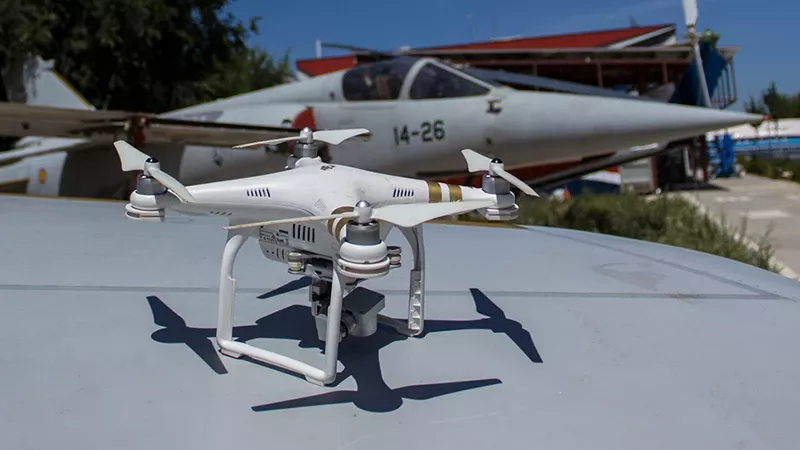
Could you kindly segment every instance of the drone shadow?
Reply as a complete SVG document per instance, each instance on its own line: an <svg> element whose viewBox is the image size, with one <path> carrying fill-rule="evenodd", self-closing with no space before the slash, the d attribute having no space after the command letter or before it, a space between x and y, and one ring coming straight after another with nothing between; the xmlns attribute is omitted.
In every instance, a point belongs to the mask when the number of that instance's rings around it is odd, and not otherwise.
<svg viewBox="0 0 800 450"><path fill-rule="evenodd" d="M285 284L284 285L273 290L258 296L257 299L265 299L278 296L287 293L304 288L310 286L311 278L307 276L302 277L294 280Z"/></svg>
<svg viewBox="0 0 800 450"><path fill-rule="evenodd" d="M312 396L253 406L252 411L271 411L313 406L350 403L367 412L391 412L402 406L404 399L423 400L502 383L497 378L413 385L390 389L382 375L379 356L380 350L394 342L409 339L393 330L380 325L375 334L368 338L349 338L340 343L338 358L344 367L330 387L335 387L350 376L356 381L357 390L339 390ZM462 321L440 320L426 320L422 337L430 333L464 330L484 330L506 334L531 362L539 363L543 362L529 332L518 322L507 318L502 310L478 289L470 289L477 311L485 318ZM318 339L314 320L308 306L292 305L257 320L255 324L233 327L233 337L240 342L263 338L298 340L298 347L324 349L324 342ZM164 327L152 333L151 338L157 342L186 344L216 373L224 375L227 371L211 340L216 334L216 328L195 328L186 326L185 320L157 297L149 295L148 300L156 325ZM269 297L308 286L299 279L260 297ZM293 373L247 358L251 361L297 376Z"/></svg>

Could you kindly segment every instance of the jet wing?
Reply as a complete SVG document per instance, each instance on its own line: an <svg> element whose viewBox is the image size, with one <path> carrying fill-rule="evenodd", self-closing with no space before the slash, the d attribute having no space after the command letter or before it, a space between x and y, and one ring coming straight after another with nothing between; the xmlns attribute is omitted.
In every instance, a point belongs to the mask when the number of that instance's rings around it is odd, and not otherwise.
<svg viewBox="0 0 800 450"><path fill-rule="evenodd" d="M548 190L565 183L591 173L617 166L649 157L657 156L675 149L683 148L685 141L676 141L668 143L655 143L634 147L614 153L613 155L589 158L570 167L553 171L544 175L533 178L516 173L521 167L505 169L519 177L527 184L537 190ZM417 172L417 176L424 179L437 179L450 178L459 176L468 177L469 173L463 170L451 170L453 171Z"/></svg>
<svg viewBox="0 0 800 450"><path fill-rule="evenodd" d="M264 126L170 118L162 117L155 114L108 110L88 110L26 105L26 104L4 102L0 104L0 135L21 137L32 136L88 139L94 142L111 144L114 140L125 138L128 121L143 120L145 124L145 135L148 142L228 147L247 142L293 136L297 135L301 130L276 126Z"/></svg>
<svg viewBox="0 0 800 450"><path fill-rule="evenodd" d="M649 157L657 156L661 154L677 148L684 148L679 142L666 144L658 143L646 145L624 150L610 156L583 163L571 168L556 172L531 180L523 180L533 188L540 190L548 190L560 185L579 178L585 175Z"/></svg>

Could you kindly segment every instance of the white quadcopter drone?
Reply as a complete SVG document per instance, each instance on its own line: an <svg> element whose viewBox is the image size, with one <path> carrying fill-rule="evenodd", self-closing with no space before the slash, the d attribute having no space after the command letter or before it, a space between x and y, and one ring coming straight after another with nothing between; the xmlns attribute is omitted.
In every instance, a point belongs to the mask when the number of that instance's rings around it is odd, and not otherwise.
<svg viewBox="0 0 800 450"><path fill-rule="evenodd" d="M366 129L312 131L305 127L299 136L244 144L236 147L264 146L297 140L285 171L247 178L185 186L162 170L157 159L144 154L124 141L114 142L123 171L142 171L125 211L129 219L163 221L167 209L191 215L221 215L229 217L228 235L222 258L217 332L216 339L222 353L235 358L245 355L303 375L310 382L320 385L332 383L336 376L339 342L347 336L367 337L375 333L379 321L408 336L420 335L424 324L424 258L422 224L429 220L476 210L488 220L514 220L519 216L511 184L530 196L538 196L530 187L504 170L502 161L485 157L471 150L462 150L470 172L485 171L482 189L387 175L323 162L318 155L318 141L336 145L350 138L368 133ZM232 322L235 288L232 272L237 253L249 236L257 237L263 254L269 259L287 264L289 273L310 276L309 298L320 340L325 340L324 365L320 368L232 339ZM384 240L393 227L398 227L411 246L415 260L410 275L408 319L404 322L378 314L384 305L384 295L358 286L361 281L386 275L390 270L400 266L400 247L387 246Z"/></svg>

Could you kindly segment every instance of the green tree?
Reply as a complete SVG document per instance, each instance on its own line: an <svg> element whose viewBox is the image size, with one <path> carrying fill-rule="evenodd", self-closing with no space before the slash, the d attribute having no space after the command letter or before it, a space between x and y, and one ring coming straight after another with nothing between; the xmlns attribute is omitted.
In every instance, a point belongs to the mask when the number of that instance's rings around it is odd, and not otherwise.
<svg viewBox="0 0 800 450"><path fill-rule="evenodd" d="M0 70L6 70L22 59L28 54L34 54L48 47L52 41L51 29L57 24L58 18L56 11L52 9L52 2L48 0L2 0L0 4ZM0 96L3 101L7 100L5 87L0 92Z"/></svg>
<svg viewBox="0 0 800 450"><path fill-rule="evenodd" d="M287 52L278 63L262 48L254 47L248 49L243 53L237 56L224 70L216 72L207 78L207 90L217 97L222 98L256 90L284 83L292 75L291 63Z"/></svg>
<svg viewBox="0 0 800 450"><path fill-rule="evenodd" d="M720 38L720 34L710 29L706 29L703 33L700 34L700 40L707 43L716 49L716 47Z"/></svg>
<svg viewBox="0 0 800 450"><path fill-rule="evenodd" d="M761 98L757 100L751 96L745 104L746 111L754 113L764 114L768 114L774 119L778 119L800 117L800 93L792 95L779 92L775 82L771 82L768 88L761 93Z"/></svg>
<svg viewBox="0 0 800 450"><path fill-rule="evenodd" d="M2 77L24 59L26 54L32 54L47 46L52 39L49 31L57 21L56 13L43 8L45 1L29 0L1 0L0 5L0 102L14 100L9 98ZM12 137L0 136L0 151L11 147L18 138Z"/></svg>
<svg viewBox="0 0 800 450"><path fill-rule="evenodd" d="M751 95L748 100L745 101L745 111L749 113L766 115L768 113L766 108L762 101L756 99Z"/></svg>
<svg viewBox="0 0 800 450"><path fill-rule="evenodd" d="M246 40L258 32L257 17L245 23L222 11L230 0L186 0L178 2L164 0L3 0L0 10L0 67L6 67L32 53L55 61L55 69L98 108L134 110L157 113L276 84L288 74L288 56L277 65L265 51L247 47Z"/></svg>

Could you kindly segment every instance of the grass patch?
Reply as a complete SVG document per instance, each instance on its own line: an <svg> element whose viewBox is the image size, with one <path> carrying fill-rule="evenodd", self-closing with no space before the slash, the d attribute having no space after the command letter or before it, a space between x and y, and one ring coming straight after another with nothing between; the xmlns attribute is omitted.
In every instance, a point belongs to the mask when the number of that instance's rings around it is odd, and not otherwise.
<svg viewBox="0 0 800 450"><path fill-rule="evenodd" d="M744 157L737 157L737 161L743 168L748 173L774 179L785 179L800 183L800 160L785 158L766 158L754 156L748 156Z"/></svg>
<svg viewBox="0 0 800 450"><path fill-rule="evenodd" d="M757 249L748 248L744 238L747 234L746 220L742 220L739 226L731 226L723 219L721 224L712 217L702 213L692 204L681 198L663 195L650 199L634 194L617 195L580 195L565 201L549 201L545 198L537 199L519 198L520 216L516 223L526 225L533 225L574 229L636 239L687 248L729 258L775 272L780 270L769 263L774 251L767 239L769 232L756 243ZM462 217L466 220L483 220L476 212Z"/></svg>

